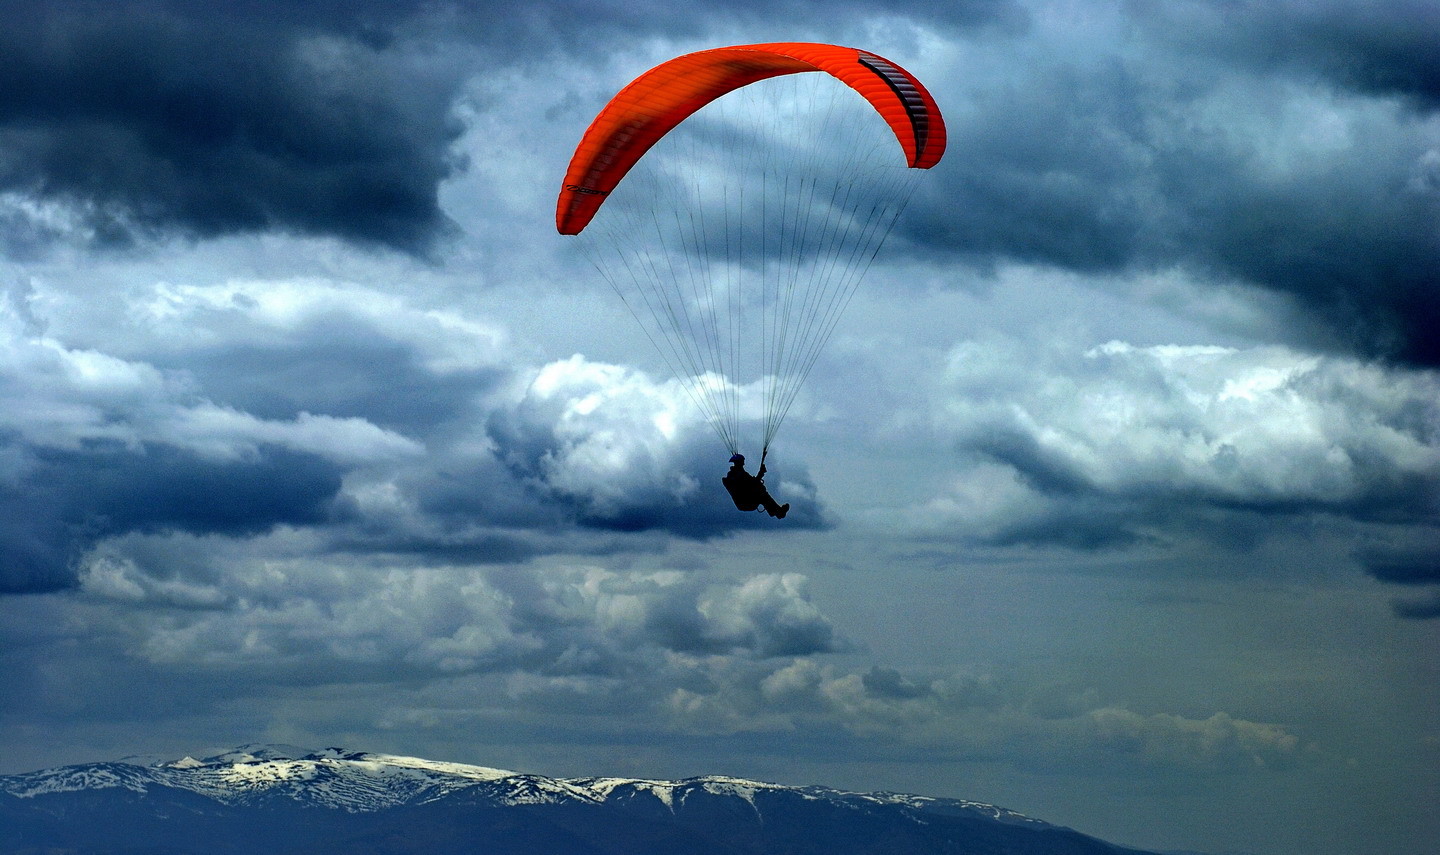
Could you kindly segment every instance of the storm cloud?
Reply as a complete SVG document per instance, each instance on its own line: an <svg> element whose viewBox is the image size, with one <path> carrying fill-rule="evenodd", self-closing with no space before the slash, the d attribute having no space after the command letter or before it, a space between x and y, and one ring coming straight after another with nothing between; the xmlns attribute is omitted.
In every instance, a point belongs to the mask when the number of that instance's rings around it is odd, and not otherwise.
<svg viewBox="0 0 1440 855"><path fill-rule="evenodd" d="M138 0L120 5L70 0L36 7L21 0L6 0L0 11L7 23L0 40L7 62L0 74L0 210L6 248L11 254L34 255L59 240L121 247L174 235L201 239L241 233L279 232L324 236L436 258L439 242L456 236L456 224L440 209L439 185L466 166L455 145L465 129L455 108L476 62L539 62L567 52L596 56L607 35L634 30L691 36L714 25L661 4L559 4L526 10L392 0L349 5L313 0L287 4L281 14L263 1L202 8L167 0ZM950 5L936 19L961 27L1016 24L1025 17L1012 3L981 0ZM804 21L814 13L806 3L775 8L771 3L732 10L746 19Z"/></svg>
<svg viewBox="0 0 1440 855"><path fill-rule="evenodd" d="M1013 260L1091 272L1189 269L1273 290L1313 312L1325 332L1309 334L1309 344L1431 367L1440 363L1431 330L1440 322L1440 240L1433 226L1440 218L1434 56L1417 41L1436 17L1433 3L1398 4L1376 17L1362 4L1278 4L1234 10L1222 4L1185 3L1128 14L1087 16L1078 40L1066 13L1050 8L1008 46L1027 58L1023 70L996 77L993 44L972 55L957 50L948 67L954 86L944 90L952 154L906 226L916 244L953 254L981 267Z"/></svg>
<svg viewBox="0 0 1440 855"><path fill-rule="evenodd" d="M1206 2L1185 2L1160 5L1133 4L1130 9L1147 27L1176 45L1199 51L1219 51L1233 59L1262 69L1281 68L1302 77L1319 75L1341 87L1365 94L1402 96L1424 111L1440 108L1440 66L1426 36L1440 26L1440 8L1423 0L1403 0L1378 7L1354 0L1327 0L1313 3L1294 2L1238 7Z"/></svg>
<svg viewBox="0 0 1440 855"><path fill-rule="evenodd" d="M59 205L81 236L100 245L126 244L172 233L198 238L272 230L339 237L362 243L424 253L451 227L436 201L437 184L458 166L449 150L461 130L449 111L459 80L459 68L412 54L392 27L386 6L351 18L320 4L297 4L284 15L260 14L249 4L201 9L182 4L150 1L117 5L75 2L35 5L6 2L0 48L7 58L0 80L0 141L7 153L0 165L0 194ZM43 217L28 216L32 245L46 232ZM25 212L11 204L7 213L13 221Z"/></svg>

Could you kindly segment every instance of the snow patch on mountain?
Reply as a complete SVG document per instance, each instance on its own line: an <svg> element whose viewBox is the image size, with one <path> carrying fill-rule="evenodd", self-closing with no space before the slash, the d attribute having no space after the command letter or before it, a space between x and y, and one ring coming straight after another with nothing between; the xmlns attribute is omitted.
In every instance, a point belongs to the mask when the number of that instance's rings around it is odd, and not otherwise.
<svg viewBox="0 0 1440 855"><path fill-rule="evenodd" d="M609 799L617 788L626 787L652 795L673 813L675 806L674 798L677 782L650 780L601 777L603 778L592 778L572 779L571 782L593 792L602 799Z"/></svg>

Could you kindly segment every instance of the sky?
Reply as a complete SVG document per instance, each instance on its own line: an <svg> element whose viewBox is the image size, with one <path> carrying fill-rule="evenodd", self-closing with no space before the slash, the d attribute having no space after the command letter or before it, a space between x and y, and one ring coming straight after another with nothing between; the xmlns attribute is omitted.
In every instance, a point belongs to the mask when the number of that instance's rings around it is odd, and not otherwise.
<svg viewBox="0 0 1440 855"><path fill-rule="evenodd" d="M407 754L547 774L673 778L704 774L975 799L1141 848L1263 855L1429 854L1440 828L1440 195L1440 5L1433 0L800 2L533 2L0 2L0 510L0 774L146 753L177 757L263 741ZM924 80L947 119L949 150L924 178L771 448L769 486L795 509L784 522L736 511L718 485L727 453L614 294L554 226L554 200L574 144L603 102L647 67L694 49L772 40L863 46Z"/></svg>

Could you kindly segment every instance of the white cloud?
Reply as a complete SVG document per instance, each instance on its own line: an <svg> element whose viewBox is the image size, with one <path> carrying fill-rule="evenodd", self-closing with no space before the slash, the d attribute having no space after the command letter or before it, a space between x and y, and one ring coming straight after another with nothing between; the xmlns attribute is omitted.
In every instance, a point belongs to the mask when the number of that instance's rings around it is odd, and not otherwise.
<svg viewBox="0 0 1440 855"><path fill-rule="evenodd" d="M833 643L833 628L808 597L806 576L794 573L753 576L738 587L711 589L697 604L698 611L713 628L711 634L729 645L732 649L751 650L762 655L796 655L830 649Z"/></svg>
<svg viewBox="0 0 1440 855"><path fill-rule="evenodd" d="M1121 707L1105 707L1088 711L1081 720L1079 728L1092 740L1119 755L1133 758L1145 764L1186 765L1225 769L1263 768L1292 763L1301 747L1299 738L1277 725L1238 720L1221 711L1205 719L1191 719L1171 714L1142 715Z"/></svg>
<svg viewBox="0 0 1440 855"><path fill-rule="evenodd" d="M206 403L194 406L169 408L169 417L155 429L155 438L213 459L249 458L258 455L260 445L274 445L313 454L343 463L357 463L416 456L424 451L419 443L360 418L338 418L302 412L294 420L275 420L261 419L233 408Z"/></svg>
<svg viewBox="0 0 1440 855"><path fill-rule="evenodd" d="M252 458L265 443L349 463L418 453L418 443L358 418L338 418L301 412L295 419L265 419L205 400L182 375L164 372L145 362L127 360L92 350L70 348L53 339L26 335L18 326L16 316L0 313L0 411L0 425L36 447L76 449L89 442L106 441L134 449L147 442L164 443L215 460Z"/></svg>
<svg viewBox="0 0 1440 855"><path fill-rule="evenodd" d="M356 332L371 337L374 342L402 342L418 351L422 365L437 374L495 366L504 360L511 342L502 326L476 319L449 308L427 308L401 295L362 285L323 279L232 280L216 285L156 283L148 300L133 304L132 317L153 337L158 348L214 346L228 340L257 342L274 341L277 336L305 337L310 329L330 318L343 318L364 328Z"/></svg>
<svg viewBox="0 0 1440 855"><path fill-rule="evenodd" d="M212 583L174 578L158 578L143 572L133 559L103 552L90 555L81 570L79 588L87 597L123 604L179 608L216 609L234 605L234 596Z"/></svg>
<svg viewBox="0 0 1440 855"><path fill-rule="evenodd" d="M601 508L616 504L626 490L626 480L645 474L653 478L668 457L667 450L682 426L693 429L698 419L676 383L655 383L644 375L619 366L591 363L579 355L544 366L535 377L520 408L528 415L544 417L551 427L557 445L539 462L545 481L560 492L587 496ZM694 491L695 485L681 478L670 482L667 489L679 499Z"/></svg>
<svg viewBox="0 0 1440 855"><path fill-rule="evenodd" d="M604 518L661 498L681 504L694 497L700 485L681 466L680 453L703 429L703 423L678 381L656 382L639 372L616 365L591 362L579 355L545 365L536 374L513 409L497 427L503 457L543 489L581 502L589 512Z"/></svg>
<svg viewBox="0 0 1440 855"><path fill-rule="evenodd" d="M942 382L945 404L936 412L937 430L949 433L971 458L951 487L919 510L933 525L956 525L977 537L992 538L1051 512L1058 504L1091 503L1092 512L1136 514L1137 505L1267 511L1307 508L1360 518L1381 507L1393 513L1415 513L1414 496L1440 485L1440 375L1297 352L1283 347L1135 346L1115 341L1079 353L1062 346L1028 350L1008 341L971 341L951 350Z"/></svg>

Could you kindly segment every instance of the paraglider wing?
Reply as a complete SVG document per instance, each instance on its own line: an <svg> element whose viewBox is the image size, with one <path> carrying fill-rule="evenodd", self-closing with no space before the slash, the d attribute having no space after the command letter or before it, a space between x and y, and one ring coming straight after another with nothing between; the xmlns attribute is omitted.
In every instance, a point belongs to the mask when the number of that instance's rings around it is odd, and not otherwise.
<svg viewBox="0 0 1440 855"><path fill-rule="evenodd" d="M782 75L818 71L828 73L860 93L888 123L912 168L929 168L941 160L945 147L945 128L936 103L920 82L899 66L875 54L858 49L814 43L770 43L719 48L688 54L668 61L642 74L613 97L595 118L578 145L569 166L557 202L556 224L560 234L579 234L633 165L661 138L696 111L728 92L761 80Z"/></svg>
<svg viewBox="0 0 1440 855"><path fill-rule="evenodd" d="M925 171L940 161L946 146L945 126L931 94L906 70L867 50L812 43L773 43L716 48L680 56L645 72L617 93L595 117L574 151L557 200L556 224L614 289L727 448L736 453L745 424L759 424L762 459L847 305Z"/></svg>

